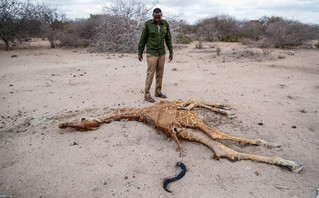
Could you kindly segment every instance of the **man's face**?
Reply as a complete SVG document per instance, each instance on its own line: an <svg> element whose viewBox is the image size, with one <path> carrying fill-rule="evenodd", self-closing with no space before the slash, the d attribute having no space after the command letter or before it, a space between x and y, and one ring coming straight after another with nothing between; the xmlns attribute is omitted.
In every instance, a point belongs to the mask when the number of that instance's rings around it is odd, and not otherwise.
<svg viewBox="0 0 319 198"><path fill-rule="evenodd" d="M158 13L153 13L153 17L154 21L158 24L160 23L162 14Z"/></svg>

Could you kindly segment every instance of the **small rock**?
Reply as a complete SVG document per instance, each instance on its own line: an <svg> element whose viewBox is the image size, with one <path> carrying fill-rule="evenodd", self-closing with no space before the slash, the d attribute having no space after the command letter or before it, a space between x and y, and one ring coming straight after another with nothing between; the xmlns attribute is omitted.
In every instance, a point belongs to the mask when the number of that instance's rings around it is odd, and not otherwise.
<svg viewBox="0 0 319 198"><path fill-rule="evenodd" d="M280 55L279 54L278 59L285 59L286 57L282 55Z"/></svg>
<svg viewBox="0 0 319 198"><path fill-rule="evenodd" d="M307 112L304 108L299 111L302 113L307 113Z"/></svg>
<svg viewBox="0 0 319 198"><path fill-rule="evenodd" d="M279 189L291 189L287 186L282 186L276 185L275 187Z"/></svg>
<svg viewBox="0 0 319 198"><path fill-rule="evenodd" d="M79 143L75 141L73 141L73 142L68 145L70 146L79 145Z"/></svg>
<svg viewBox="0 0 319 198"><path fill-rule="evenodd" d="M247 170L251 170L252 168L248 166L244 169Z"/></svg>
<svg viewBox="0 0 319 198"><path fill-rule="evenodd" d="M100 189L98 187L94 187L94 189L93 187L91 191L96 191Z"/></svg>
<svg viewBox="0 0 319 198"><path fill-rule="evenodd" d="M259 122L258 125L263 126L263 123L261 122Z"/></svg>
<svg viewBox="0 0 319 198"><path fill-rule="evenodd" d="M257 171L255 171L256 176L259 176L261 174Z"/></svg>
<svg viewBox="0 0 319 198"><path fill-rule="evenodd" d="M293 129L294 127L294 129L298 127L294 126L292 126Z"/></svg>

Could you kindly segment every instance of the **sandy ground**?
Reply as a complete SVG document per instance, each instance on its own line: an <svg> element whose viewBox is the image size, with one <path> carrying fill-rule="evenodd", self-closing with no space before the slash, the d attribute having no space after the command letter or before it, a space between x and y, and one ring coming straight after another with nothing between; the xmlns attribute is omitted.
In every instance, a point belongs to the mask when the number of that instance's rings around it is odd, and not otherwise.
<svg viewBox="0 0 319 198"><path fill-rule="evenodd" d="M212 160L213 152L202 144L180 140L185 155L183 161L187 167L186 176L181 180L170 185L171 194L164 191L162 187L163 178L175 176L181 171L174 166L180 159L176 143L164 134L142 123L123 121L102 125L97 131L81 132L70 129L58 129L58 123L84 116L96 116L119 107L143 107L151 105L143 101L143 93L146 70L146 61L138 62L136 54L123 54L89 53L81 49L49 49L49 45L46 41L43 45L32 44L33 47L11 51L0 51L0 118L0 195L12 195L16 197L262 197L315 197L319 186L319 52L313 49L283 50L275 49L263 50L237 44L225 43L207 43L206 50L195 50L195 43L176 48L174 60L166 65L163 83L163 93L167 94L170 101L190 99L209 102L218 102L231 104L237 114L237 119L228 119L205 110L197 111L207 124L230 135L254 139L258 138L282 144L284 148L279 151L262 147L246 146L232 142L222 142L227 146L241 152L272 156L277 156L304 163L304 169L297 174L281 167L248 161L231 162L225 159ZM217 56L214 51L217 47L221 47L221 55Z"/></svg>

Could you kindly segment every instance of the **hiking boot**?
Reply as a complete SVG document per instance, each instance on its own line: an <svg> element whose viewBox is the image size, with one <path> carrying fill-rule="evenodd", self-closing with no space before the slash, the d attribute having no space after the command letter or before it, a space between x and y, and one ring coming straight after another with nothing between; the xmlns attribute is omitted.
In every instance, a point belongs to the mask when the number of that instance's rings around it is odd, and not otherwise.
<svg viewBox="0 0 319 198"><path fill-rule="evenodd" d="M158 95L155 96L157 97L166 99L164 98L167 98L167 96L161 93Z"/></svg>
<svg viewBox="0 0 319 198"><path fill-rule="evenodd" d="M152 97L148 97L143 99L146 101L152 103L156 102L155 101Z"/></svg>

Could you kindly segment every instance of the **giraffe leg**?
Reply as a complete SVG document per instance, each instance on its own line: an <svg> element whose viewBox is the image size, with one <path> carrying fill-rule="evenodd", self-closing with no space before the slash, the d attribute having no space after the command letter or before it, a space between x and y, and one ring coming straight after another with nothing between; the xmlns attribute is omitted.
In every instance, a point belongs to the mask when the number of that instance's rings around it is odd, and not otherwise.
<svg viewBox="0 0 319 198"><path fill-rule="evenodd" d="M243 142L247 144L256 145L260 146L261 145L265 146L269 148L281 148L281 145L279 144L268 142L264 140L258 139L253 140L251 139L242 138L238 137L230 136L217 130L213 129L205 124L203 123L199 123L199 127L197 127L213 139L216 140L228 140L240 142Z"/></svg>
<svg viewBox="0 0 319 198"><path fill-rule="evenodd" d="M236 114L228 109L230 109L230 106L225 104L215 103L205 103L197 101L196 101L189 100L185 102L185 107L187 110L191 110L197 107L201 108L205 108L214 112L224 115L229 118L235 118L236 116Z"/></svg>
<svg viewBox="0 0 319 198"><path fill-rule="evenodd" d="M180 129L177 134L179 138L187 139L188 140L200 142L204 144L210 148L215 153L216 159L218 159L222 157L228 158L232 160L251 160L256 162L260 162L277 165L280 166L285 167L296 173L297 173L304 167L301 163L288 160L275 156L273 157L256 155L248 154L237 152L212 139L208 136L207 135L197 131L193 130L192 131L185 129Z"/></svg>

